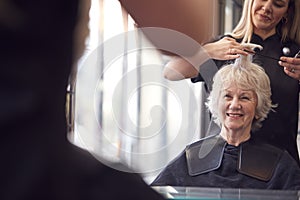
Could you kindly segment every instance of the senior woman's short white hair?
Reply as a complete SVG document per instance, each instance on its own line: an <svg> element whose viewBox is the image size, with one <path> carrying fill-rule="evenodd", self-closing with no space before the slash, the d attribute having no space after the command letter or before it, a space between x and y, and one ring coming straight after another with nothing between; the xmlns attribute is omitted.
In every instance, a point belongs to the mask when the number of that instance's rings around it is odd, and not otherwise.
<svg viewBox="0 0 300 200"><path fill-rule="evenodd" d="M252 124L252 131L256 130L261 127L261 123L267 116L272 107L277 107L272 104L271 97L271 92L270 81L268 76L265 72L263 68L249 61L238 59L234 64L227 65L222 67L214 76L212 90L209 96L206 104L208 108L212 114L213 119L221 128L221 124L220 117L218 107L218 103L220 99L220 95L225 86L234 83L238 87L242 89L248 90L252 90L257 96L257 106L255 112L255 117Z"/></svg>

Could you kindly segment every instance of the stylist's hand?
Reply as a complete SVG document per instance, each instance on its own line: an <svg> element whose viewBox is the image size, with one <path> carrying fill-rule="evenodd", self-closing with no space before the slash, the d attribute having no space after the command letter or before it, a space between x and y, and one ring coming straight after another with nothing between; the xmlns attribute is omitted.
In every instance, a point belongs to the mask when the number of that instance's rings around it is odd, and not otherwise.
<svg viewBox="0 0 300 200"><path fill-rule="evenodd" d="M211 58L219 60L229 60L238 58L240 55L238 54L244 55L248 55L248 53L242 50L244 49L240 43L236 42L236 40L232 38L228 37L225 37L220 40L216 42L212 43L209 43L203 46L203 47Z"/></svg>
<svg viewBox="0 0 300 200"><path fill-rule="evenodd" d="M284 68L284 72L291 77L296 79L299 80L300 80L300 58L288 57L282 56L284 57L280 57L279 65L283 66Z"/></svg>

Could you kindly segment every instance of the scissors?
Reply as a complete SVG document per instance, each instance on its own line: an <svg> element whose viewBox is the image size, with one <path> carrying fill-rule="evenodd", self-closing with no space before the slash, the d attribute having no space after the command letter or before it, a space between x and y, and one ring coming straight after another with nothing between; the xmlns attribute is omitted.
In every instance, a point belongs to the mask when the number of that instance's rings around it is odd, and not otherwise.
<svg viewBox="0 0 300 200"><path fill-rule="evenodd" d="M264 57L267 58L279 61L281 61L280 59L276 58L275 58L271 56L264 55L260 53L259 52L260 49L254 49L255 52L251 52L247 50L243 50L249 53L256 54ZM288 55L290 51L289 48L285 47L283 49L283 53L286 55ZM294 58L300 58L300 50L295 54Z"/></svg>

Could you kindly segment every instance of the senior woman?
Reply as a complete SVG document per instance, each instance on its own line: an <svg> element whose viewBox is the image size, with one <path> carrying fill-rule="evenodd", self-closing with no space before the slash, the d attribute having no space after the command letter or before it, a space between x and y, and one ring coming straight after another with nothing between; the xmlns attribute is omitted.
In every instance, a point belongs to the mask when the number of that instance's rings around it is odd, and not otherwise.
<svg viewBox="0 0 300 200"><path fill-rule="evenodd" d="M228 65L221 68L215 75L211 93L208 99L207 105L212 114L214 121L219 125L221 129L219 134L202 139L190 145L173 161L162 171L152 184L152 186L161 186L163 185L232 188L275 189L300 190L300 169L295 161L286 151L274 146L259 142L251 138L251 132L260 127L262 122L267 116L274 106L271 101L271 94L270 81L264 70L259 66L246 59L238 59L234 64Z"/></svg>

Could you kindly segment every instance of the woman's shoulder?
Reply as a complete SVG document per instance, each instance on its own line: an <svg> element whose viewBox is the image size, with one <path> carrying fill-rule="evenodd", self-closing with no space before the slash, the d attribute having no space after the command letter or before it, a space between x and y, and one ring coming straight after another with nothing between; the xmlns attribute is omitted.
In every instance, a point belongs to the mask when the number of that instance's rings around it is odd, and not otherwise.
<svg viewBox="0 0 300 200"><path fill-rule="evenodd" d="M226 37L229 37L234 39L238 41L239 43L241 40L242 39L238 39L234 37L230 34L229 33L227 34L217 35L209 39L210 40L206 43L210 43L215 42L222 39Z"/></svg>
<svg viewBox="0 0 300 200"><path fill-rule="evenodd" d="M220 166L222 161L224 149L227 142L218 134L219 135L215 135L203 138L196 142L188 146L187 147L185 151L186 155L186 159L188 170L189 175L192 176L200 175L201 174L218 169Z"/></svg>
<svg viewBox="0 0 300 200"><path fill-rule="evenodd" d="M198 148L202 146L203 145L211 144L214 143L214 144L221 141L226 141L218 134L214 134L216 135L210 135L200 139L197 141L190 144L186 147L186 150L193 148Z"/></svg>

